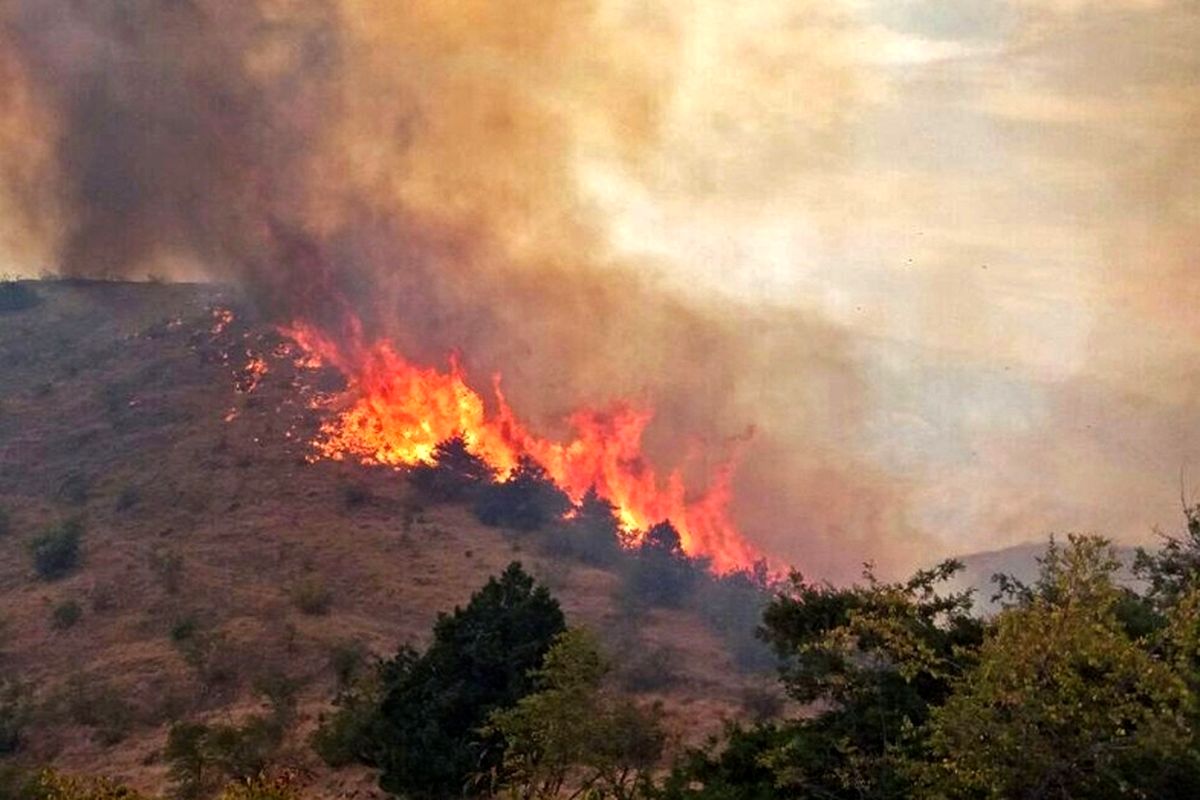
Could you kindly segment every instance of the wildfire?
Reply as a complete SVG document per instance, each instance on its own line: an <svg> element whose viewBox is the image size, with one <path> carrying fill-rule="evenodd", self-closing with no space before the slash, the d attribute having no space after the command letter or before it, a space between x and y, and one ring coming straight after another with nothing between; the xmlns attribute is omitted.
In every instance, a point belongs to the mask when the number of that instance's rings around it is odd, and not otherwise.
<svg viewBox="0 0 1200 800"><path fill-rule="evenodd" d="M490 414L481 395L469 385L460 364L452 357L448 372L413 365L386 342L363 343L357 334L350 345L340 346L311 327L299 323L286 331L309 356L307 364L326 363L343 372L349 383L342 410L322 425L320 436L312 443L317 457L339 460L349 457L373 464L408 466L431 462L437 444L460 435L469 450L489 465L503 480L524 456L532 457L573 501L579 502L590 487L616 507L620 520L633 539L657 522L669 519L678 530L684 550L690 555L708 557L716 571L726 572L751 566L762 557L740 534L730 517L732 463L725 463L705 492L690 498L678 468L661 479L642 453L642 436L654 413L622 402L605 411L582 409L568 417L574 436L569 442L556 442L534 435L519 421L500 390L499 375L493 380L496 410Z"/></svg>

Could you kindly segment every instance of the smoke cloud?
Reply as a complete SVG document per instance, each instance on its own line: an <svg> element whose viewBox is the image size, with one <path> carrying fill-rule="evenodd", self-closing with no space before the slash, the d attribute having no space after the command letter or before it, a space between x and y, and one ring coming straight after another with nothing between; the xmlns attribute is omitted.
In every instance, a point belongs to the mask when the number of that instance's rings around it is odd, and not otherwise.
<svg viewBox="0 0 1200 800"><path fill-rule="evenodd" d="M1178 465L1187 461L1200 382L1187 366L1196 356L1197 105L1199 12L1189 0L815 0L526 2L519 0L8 0L0 5L0 239L8 262L75 275L202 277L235 282L272 319L303 318L337 332L348 308L417 361L440 364L455 349L479 384L499 370L514 408L551 436L570 408L630 395L657 408L649 449L668 463L692 448L711 454L709 468L754 426L737 481L737 517L758 545L814 574L846 578L868 557L896 571L939 555L1039 538L1052 529L1096 529L1131 539L1173 519Z"/></svg>

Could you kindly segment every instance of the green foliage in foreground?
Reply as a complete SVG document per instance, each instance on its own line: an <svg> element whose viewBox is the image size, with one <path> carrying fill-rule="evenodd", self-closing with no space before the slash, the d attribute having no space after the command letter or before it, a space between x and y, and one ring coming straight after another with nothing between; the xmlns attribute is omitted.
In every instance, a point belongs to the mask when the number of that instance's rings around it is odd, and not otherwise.
<svg viewBox="0 0 1200 800"><path fill-rule="evenodd" d="M498 767L502 751L483 729L493 711L511 707L535 688L534 673L557 636L566 628L558 603L515 562L472 596L467 606L438 618L429 648L423 654L405 646L394 659L381 665L366 686L341 693L338 712L324 722L314 739L315 747L331 762L361 761L381 769L381 785L390 792L410 797L443 798L469 792L472 775Z"/></svg>
<svg viewBox="0 0 1200 800"><path fill-rule="evenodd" d="M1200 593L1178 564L1193 556L1180 549L1156 565L1170 569L1145 597L1117 584L1114 551L1103 538L1072 536L1064 547L1051 542L1034 586L1000 580L1007 604L995 618L984 623L969 614L970 596L938 591L959 567L952 561L901 584L882 584L868 574L866 584L845 589L807 585L799 578L766 609L763 632L788 662L782 678L793 700L818 704L815 716L732 729L723 744L687 754L658 792L663 798L954 798L1179 798L1200 796L1197 690L1200 686ZM1155 570L1155 561L1145 559L1143 569Z"/></svg>
<svg viewBox="0 0 1200 800"><path fill-rule="evenodd" d="M493 711L483 733L499 737L504 752L499 764L481 777L492 791L521 800L552 800L565 796L620 800L637 796L648 780L648 772L661 756L664 740L657 708L643 709L604 690L603 682L610 669L591 633L584 629L572 629L560 634L546 656L544 665L534 673L537 691L522 698L514 707Z"/></svg>
<svg viewBox="0 0 1200 800"><path fill-rule="evenodd" d="M32 774L15 772L0 774L0 800L152 800L154 799L124 785L104 777L71 776L52 770L45 770ZM274 776L261 773L249 778L230 782L221 789L218 800L297 800L299 793L295 788L292 774L285 772Z"/></svg>

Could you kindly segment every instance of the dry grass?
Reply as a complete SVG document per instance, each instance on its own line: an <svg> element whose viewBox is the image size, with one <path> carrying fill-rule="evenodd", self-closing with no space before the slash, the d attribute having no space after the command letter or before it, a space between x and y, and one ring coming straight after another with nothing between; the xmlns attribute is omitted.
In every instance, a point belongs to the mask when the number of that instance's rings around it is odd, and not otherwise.
<svg viewBox="0 0 1200 800"><path fill-rule="evenodd" d="M697 742L738 711L747 685L702 620L686 612L655 611L631 634L614 601L617 577L607 572L522 551L456 506L423 509L394 472L336 463L305 464L303 441L316 423L296 387L300 377L287 359L271 355L272 330L239 322L214 337L209 307L234 303L218 287L58 282L38 285L39 306L0 316L0 505L7 513L8 533L0 538L0 610L6 633L0 648L0 668L35 685L38 710L26 753L30 759L52 761L66 769L101 773L153 792L165 788L165 768L158 756L173 718L238 718L261 708L252 686L260 676L282 672L301 683L297 720L284 757L311 773L314 796L370 796L376 791L364 770L328 771L309 753L303 741L334 692L338 674L329 654L351 640L385 656L403 642L422 643L437 613L464 602L474 588L516 556L549 582L572 621L595 627L606 639L669 651L676 678L647 695L663 701L680 741ZM29 557L29 543L43 531L77 514L86 522L79 567L52 583L38 581ZM99 721L54 712L55 699L76 688L81 675L94 676L121 720ZM266 357L271 369L253 394L235 392L235 375L249 349ZM55 630L52 611L74 602L83 610L69 630ZM181 624L194 644L180 646Z"/></svg>

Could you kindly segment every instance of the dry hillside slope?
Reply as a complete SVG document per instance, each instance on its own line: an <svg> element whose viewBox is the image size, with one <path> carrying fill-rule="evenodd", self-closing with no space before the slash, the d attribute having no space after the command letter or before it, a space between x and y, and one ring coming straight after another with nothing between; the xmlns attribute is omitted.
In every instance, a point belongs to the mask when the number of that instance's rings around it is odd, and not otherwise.
<svg viewBox="0 0 1200 800"><path fill-rule="evenodd" d="M305 463L306 441L317 423L284 342L267 325L256 325L228 290L210 286L63 281L30 283L42 301L30 309L0 313L0 505L10 516L9 532L0 537L0 669L32 686L36 709L24 758L110 776L147 790L163 791L167 772L160 756L169 724L176 719L238 718L262 705L252 687L261 677L282 674L300 682L299 719L283 756L311 776L311 792L328 796L374 792L372 778L361 771L330 772L309 752L304 739L334 692L333 655L353 642L386 656L403 642L424 643L436 614L463 602L486 578L517 558L552 588L572 621L595 627L631 672L670 668L675 680L628 680L630 686L660 684L644 696L664 699L673 730L688 742L716 730L722 717L739 715L748 688L771 680L740 675L720 642L694 613L656 609L631 626L615 600L615 574L545 557L528 542L480 525L465 508L421 506L399 473L351 464ZM80 567L59 580L42 580L35 571L29 546L45 529L74 517L84 524ZM198 630L209 644L205 674L185 658L179 640ZM244 369L251 356L261 356L268 369L261 377ZM234 308L236 318L226 326L215 309Z"/></svg>

